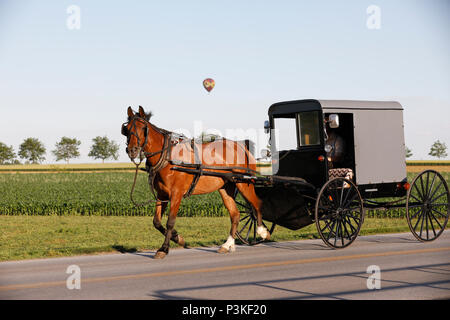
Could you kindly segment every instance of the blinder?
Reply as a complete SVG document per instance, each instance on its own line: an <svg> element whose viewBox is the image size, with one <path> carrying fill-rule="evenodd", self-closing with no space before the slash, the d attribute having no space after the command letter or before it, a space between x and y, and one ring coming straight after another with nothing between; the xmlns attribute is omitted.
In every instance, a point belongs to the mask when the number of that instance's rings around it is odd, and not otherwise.
<svg viewBox="0 0 450 320"><path fill-rule="evenodd" d="M127 136L129 135L129 131L126 123L122 125L121 132L122 135Z"/></svg>

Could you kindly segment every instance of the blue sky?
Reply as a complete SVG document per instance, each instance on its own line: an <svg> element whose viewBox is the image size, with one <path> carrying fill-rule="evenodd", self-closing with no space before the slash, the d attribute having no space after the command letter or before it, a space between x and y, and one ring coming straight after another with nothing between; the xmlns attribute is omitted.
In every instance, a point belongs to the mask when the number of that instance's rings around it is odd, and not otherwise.
<svg viewBox="0 0 450 320"><path fill-rule="evenodd" d="M93 137L106 134L121 145L120 161L128 161L119 127L125 121L127 105L142 106L153 111L155 125L171 130L182 128L193 130L194 121L201 120L204 126L222 131L235 128L261 128L271 104L279 101L308 98L335 99L398 100L404 107L406 144L412 149L415 159L426 159L431 144L438 138L450 147L450 33L450 2L442 0L348 1L113 1L62 0L54 1L0 0L0 141L17 148L26 137L38 137L47 147L47 163L56 162L50 151L62 136L76 137L82 141L81 150L82 156L74 162L93 162L87 155ZM381 30L369 30L365 24L369 16L365 11L371 4L381 8ZM81 30L69 30L66 25L69 5L77 5L81 10ZM216 88L209 94L202 88L202 80L208 77L215 78Z"/></svg>

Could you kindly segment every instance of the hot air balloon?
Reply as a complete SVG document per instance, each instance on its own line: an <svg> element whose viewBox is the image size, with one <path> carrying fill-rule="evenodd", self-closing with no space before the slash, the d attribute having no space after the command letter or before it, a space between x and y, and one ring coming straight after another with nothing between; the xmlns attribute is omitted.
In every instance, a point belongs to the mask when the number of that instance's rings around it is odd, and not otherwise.
<svg viewBox="0 0 450 320"><path fill-rule="evenodd" d="M209 92L213 89L215 85L215 81L213 79L209 78L208 78L204 80L203 83L204 88Z"/></svg>

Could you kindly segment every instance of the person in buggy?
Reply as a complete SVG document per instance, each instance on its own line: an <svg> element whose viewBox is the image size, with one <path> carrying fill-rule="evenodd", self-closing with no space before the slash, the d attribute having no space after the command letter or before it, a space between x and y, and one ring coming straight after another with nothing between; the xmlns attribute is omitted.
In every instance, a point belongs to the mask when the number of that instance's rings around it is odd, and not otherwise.
<svg viewBox="0 0 450 320"><path fill-rule="evenodd" d="M326 140L325 151L327 152L327 156L329 172L329 178L342 177L352 180L353 178L353 170L349 168L346 168L345 162L346 150L346 143L343 137L338 134L337 128L332 128L329 124L333 121L327 116L324 121L325 128L326 134Z"/></svg>

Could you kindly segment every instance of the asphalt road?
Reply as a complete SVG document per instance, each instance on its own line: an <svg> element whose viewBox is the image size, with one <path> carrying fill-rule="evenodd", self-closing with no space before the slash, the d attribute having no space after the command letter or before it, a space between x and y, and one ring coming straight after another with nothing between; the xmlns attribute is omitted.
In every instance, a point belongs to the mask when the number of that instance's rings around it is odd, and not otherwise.
<svg viewBox="0 0 450 320"><path fill-rule="evenodd" d="M235 253L225 255L216 253L217 247L172 250L165 260L153 260L154 252L115 254L7 262L0 263L0 299L295 299L450 299L450 231L448 230L436 241L429 243L420 243L407 233L373 236L361 236L348 248L341 250L333 250L326 247L321 240L309 240L260 244L254 247L238 246ZM67 289L68 277L76 277L78 268L73 266L75 273L67 273L68 267L73 265L78 266L80 273L80 288ZM368 273L368 266L378 266L380 273ZM68 284L75 286L76 281Z"/></svg>

